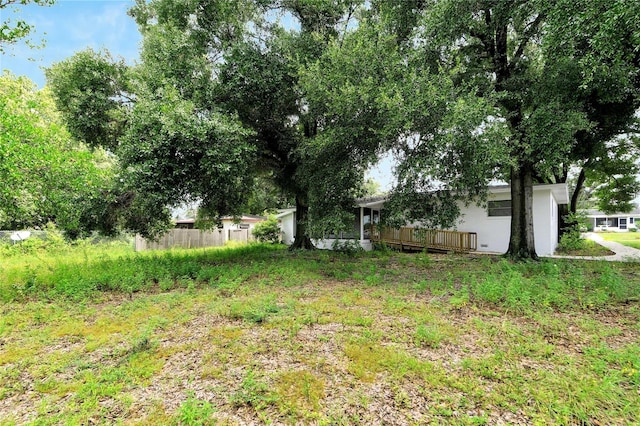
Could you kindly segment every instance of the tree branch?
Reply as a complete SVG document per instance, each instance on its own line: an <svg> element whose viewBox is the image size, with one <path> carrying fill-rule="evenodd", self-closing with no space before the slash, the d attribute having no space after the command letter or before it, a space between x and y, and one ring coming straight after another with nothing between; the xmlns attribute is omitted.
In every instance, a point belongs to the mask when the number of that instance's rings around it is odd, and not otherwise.
<svg viewBox="0 0 640 426"><path fill-rule="evenodd" d="M536 33L537 28L544 19L544 15L540 12L536 17L528 26L523 32L523 36L521 40L519 45L514 54L511 62L509 66L512 71L521 58L527 45L531 39Z"/></svg>

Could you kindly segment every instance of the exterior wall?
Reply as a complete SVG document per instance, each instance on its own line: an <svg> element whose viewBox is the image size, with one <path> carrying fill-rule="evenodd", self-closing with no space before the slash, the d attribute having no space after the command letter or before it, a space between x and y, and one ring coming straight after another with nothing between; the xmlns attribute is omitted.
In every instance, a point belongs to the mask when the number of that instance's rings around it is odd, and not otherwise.
<svg viewBox="0 0 640 426"><path fill-rule="evenodd" d="M461 210L463 215L456 229L460 231L471 232L476 232L478 237L478 252L490 252L505 253L508 249L510 233L511 216L489 217L486 208L472 204L467 207L461 206ZM538 255L544 256L553 254L557 245L557 232L558 208L555 200L549 190L533 191L533 213L535 246ZM489 194L488 201L510 200L510 192Z"/></svg>
<svg viewBox="0 0 640 426"><path fill-rule="evenodd" d="M295 215L293 211L280 217L280 226L282 233L282 242L287 245L293 244L295 237ZM332 249L336 239L317 239L312 241L315 246L320 249ZM373 249L373 245L370 240L344 239L338 239L338 243L348 243L359 242L363 249L369 251Z"/></svg>
<svg viewBox="0 0 640 426"><path fill-rule="evenodd" d="M460 207L462 215L456 228L458 231L473 232L477 232L477 251L484 252L496 252L502 253L507 251L509 241L511 216L489 217L486 207L471 204L466 207L462 204ZM510 193L501 193L499 194L490 194L487 200L492 201L510 200Z"/></svg>
<svg viewBox="0 0 640 426"><path fill-rule="evenodd" d="M223 221L222 228L218 228L223 234L226 240L233 241L244 241L242 242L250 241L255 240L251 231L252 227L251 225L249 229L240 229L237 225L232 222Z"/></svg>
<svg viewBox="0 0 640 426"><path fill-rule="evenodd" d="M365 251L369 251L373 250L373 243L369 240L344 239L320 239L318 240L312 240L313 244L319 249L325 249L329 250L333 249L333 246L336 241L338 241L338 244L352 244L357 241Z"/></svg>
<svg viewBox="0 0 640 426"><path fill-rule="evenodd" d="M252 230L256 227L254 226L261 221L242 221L235 223L230 220L222 220L222 228L228 236L229 235L229 231L246 230L239 227L241 223L249 226L248 229L250 237L252 234Z"/></svg>
<svg viewBox="0 0 640 426"><path fill-rule="evenodd" d="M280 218L280 224L282 232L282 242L287 245L293 244L295 237L295 212L290 212L290 213Z"/></svg>

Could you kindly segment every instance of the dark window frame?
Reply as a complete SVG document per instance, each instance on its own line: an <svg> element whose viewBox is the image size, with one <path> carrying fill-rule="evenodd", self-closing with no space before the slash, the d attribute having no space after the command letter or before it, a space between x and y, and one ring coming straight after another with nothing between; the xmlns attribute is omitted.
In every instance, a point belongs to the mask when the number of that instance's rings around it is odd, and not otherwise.
<svg viewBox="0 0 640 426"><path fill-rule="evenodd" d="M512 217L512 207L511 200L494 200L492 201L488 201L487 208L487 213L488 217Z"/></svg>

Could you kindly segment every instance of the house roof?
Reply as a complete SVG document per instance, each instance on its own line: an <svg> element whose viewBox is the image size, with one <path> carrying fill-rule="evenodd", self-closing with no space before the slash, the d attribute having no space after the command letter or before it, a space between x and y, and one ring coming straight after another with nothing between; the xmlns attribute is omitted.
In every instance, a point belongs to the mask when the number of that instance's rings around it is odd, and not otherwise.
<svg viewBox="0 0 640 426"><path fill-rule="evenodd" d="M244 214L236 218L240 221L251 222L256 222L263 221L267 219L266 217L257 215ZM185 219L178 219L173 222L176 224L194 224L197 219L190 218ZM220 219L223 221L234 221L234 216L222 216Z"/></svg>
<svg viewBox="0 0 640 426"><path fill-rule="evenodd" d="M536 191L550 190L558 204L569 204L569 197L567 185L564 182L559 184L533 184L533 190ZM510 192L510 185L495 185L488 188L490 193L494 194Z"/></svg>
<svg viewBox="0 0 640 426"><path fill-rule="evenodd" d="M193 224L195 223L195 219L191 218L187 219L178 219L174 221L176 225L177 224Z"/></svg>
<svg viewBox="0 0 640 426"><path fill-rule="evenodd" d="M596 210L583 210L584 213L586 213L587 217L595 218L606 217L610 218L627 217L636 217L636 216L640 217L640 209L636 209L627 213L613 213L609 214Z"/></svg>
<svg viewBox="0 0 640 426"><path fill-rule="evenodd" d="M296 212L296 208L294 206L293 208L281 209L279 209L277 215L276 213L276 218L279 219L280 219L288 215L292 214Z"/></svg>
<svg viewBox="0 0 640 426"><path fill-rule="evenodd" d="M567 185L563 183L559 184L540 184L532 186L534 191L539 191L550 190L558 204L567 204L569 201L569 197ZM388 197L388 195L380 195L376 196L361 198L356 200L356 205L359 207L364 207L376 209L381 209ZM488 188L490 194L506 193L510 192L510 185L493 185ZM279 209L276 218L280 219L295 212L297 208Z"/></svg>
<svg viewBox="0 0 640 426"><path fill-rule="evenodd" d="M357 207L367 207L371 208L380 209L386 200L387 200L388 196L386 193L385 195L381 195L362 198L356 200Z"/></svg>
<svg viewBox="0 0 640 426"><path fill-rule="evenodd" d="M257 215L243 214L241 215L236 217L232 216L222 216L220 219L223 221L234 221L238 220L244 222L258 222L262 221L267 220L267 217Z"/></svg>
<svg viewBox="0 0 640 426"><path fill-rule="evenodd" d="M533 190L536 191L550 190L558 204L567 204L569 200L567 185L563 183L559 184L539 184L533 186ZM356 204L360 207L381 208L384 203L387 199L389 195L379 195L381 196L376 196L357 199ZM489 193L492 194L506 193L510 192L510 185L494 185L488 187Z"/></svg>

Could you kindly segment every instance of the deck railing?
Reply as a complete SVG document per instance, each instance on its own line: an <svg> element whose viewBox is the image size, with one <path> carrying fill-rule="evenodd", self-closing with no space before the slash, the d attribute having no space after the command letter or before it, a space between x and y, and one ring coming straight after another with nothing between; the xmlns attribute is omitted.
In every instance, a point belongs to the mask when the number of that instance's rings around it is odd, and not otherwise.
<svg viewBox="0 0 640 426"><path fill-rule="evenodd" d="M473 232L466 232L442 230L433 230L410 227L395 228L379 227L372 227L371 234L371 240L374 242L379 242L402 249L430 249L446 251L467 252L477 250L477 234Z"/></svg>

